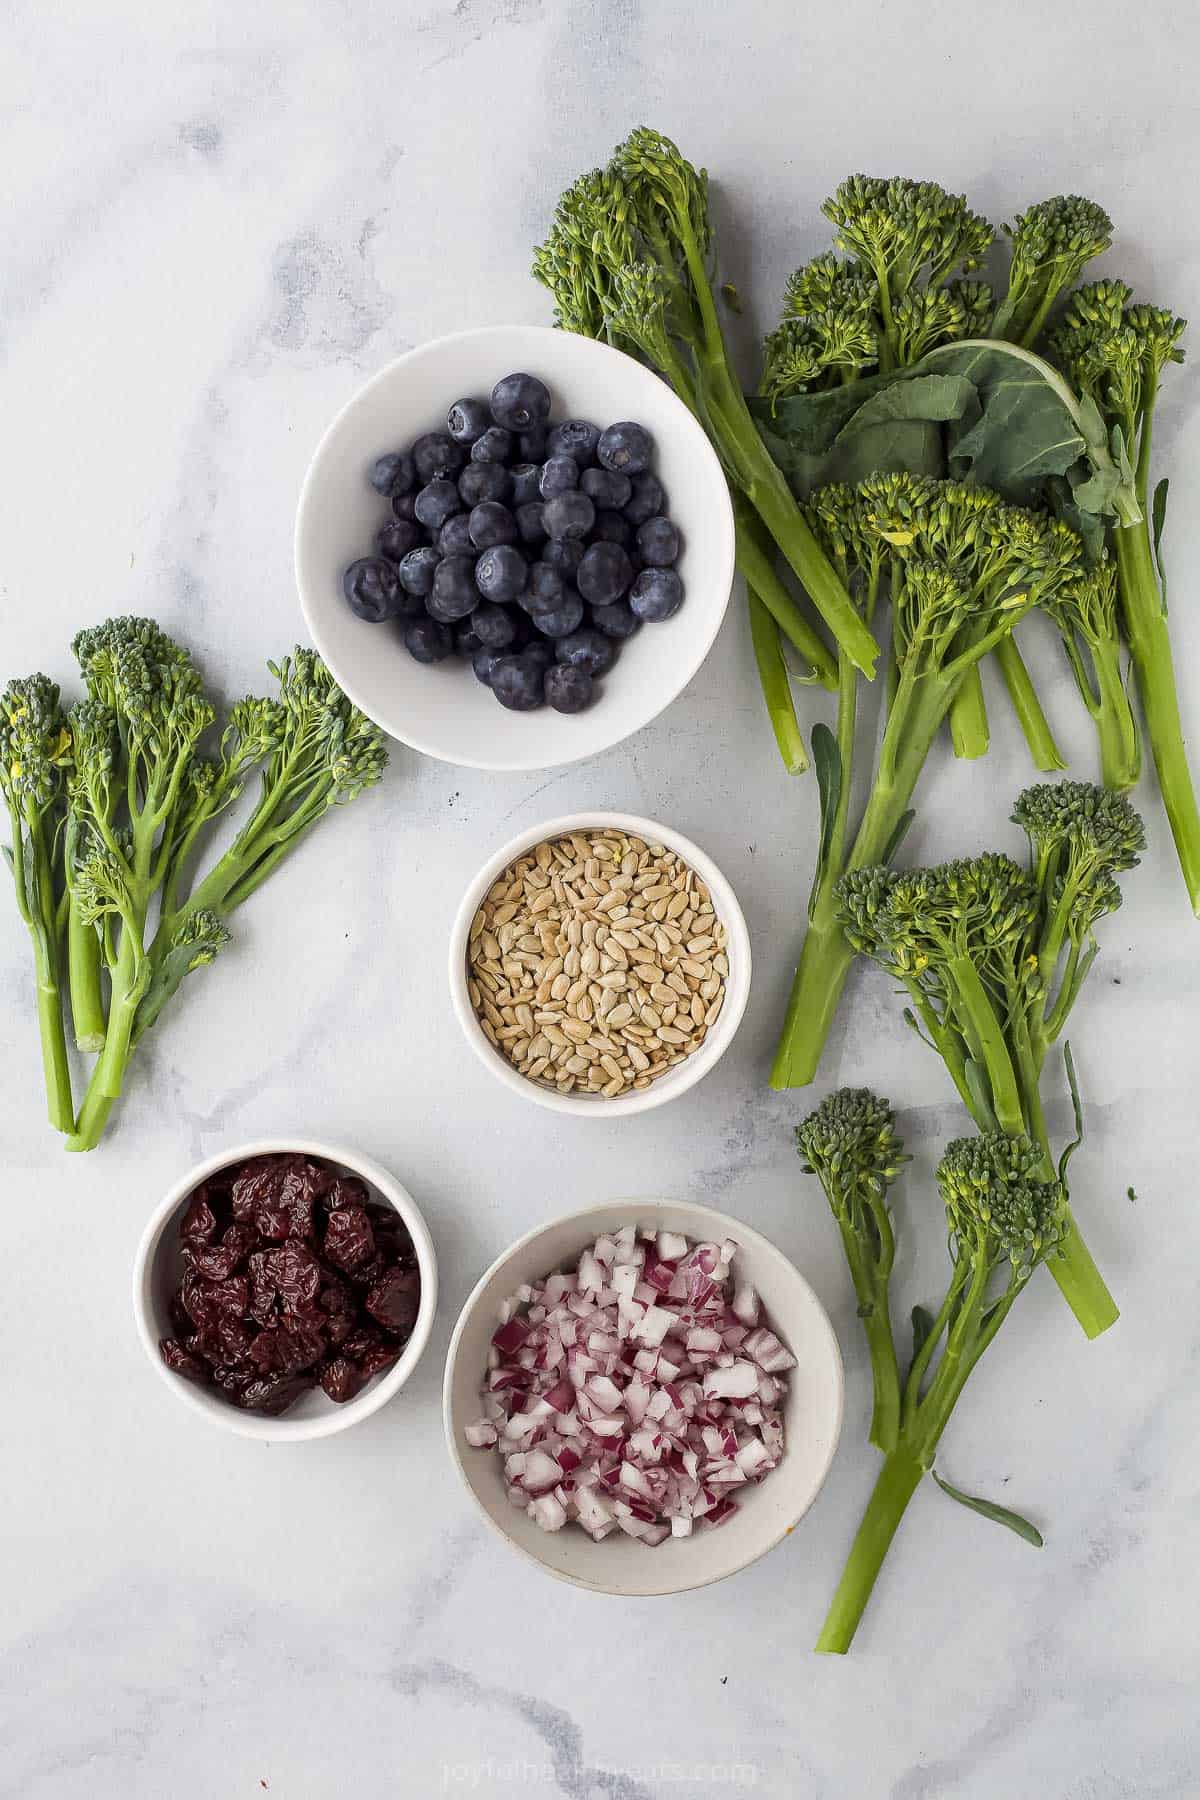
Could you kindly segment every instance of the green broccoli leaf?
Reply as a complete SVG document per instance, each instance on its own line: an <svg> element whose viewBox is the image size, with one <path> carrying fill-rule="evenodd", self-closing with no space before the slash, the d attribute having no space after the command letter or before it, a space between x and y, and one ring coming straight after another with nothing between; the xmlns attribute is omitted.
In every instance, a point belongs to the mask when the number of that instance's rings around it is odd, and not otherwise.
<svg viewBox="0 0 1200 1800"><path fill-rule="evenodd" d="M836 736L823 722L814 726L811 739L812 759L818 783L820 806L820 835L816 871L813 884L813 896L817 894L830 855L835 819L841 796L843 776L842 760Z"/></svg>
<svg viewBox="0 0 1200 1800"><path fill-rule="evenodd" d="M948 346L937 355L937 367L947 368L971 382L978 397L978 413L965 430L952 425L947 434L948 473L992 488L1014 503L1029 504L1038 499L1047 476L1067 474L1086 453L1086 441L1061 399L1033 365L1003 349L986 346ZM1088 510L1104 510L1082 498L1076 490L1077 503Z"/></svg>
<svg viewBox="0 0 1200 1800"><path fill-rule="evenodd" d="M1028 1520L1016 1512L979 1497L970 1496L958 1489L938 1475L936 1469L931 1469L930 1473L938 1487L951 1498L971 1510L992 1521L1002 1525L1033 1546L1039 1548L1044 1547L1044 1538L1038 1529Z"/></svg>
<svg viewBox="0 0 1200 1800"><path fill-rule="evenodd" d="M828 392L793 396L778 402L773 412L768 401L750 402L774 458L800 497L835 480L855 483L878 471L906 471L940 477L946 473L941 427L952 421L974 420L980 407L973 385L957 375L926 374L907 369L894 374L874 376Z"/></svg>

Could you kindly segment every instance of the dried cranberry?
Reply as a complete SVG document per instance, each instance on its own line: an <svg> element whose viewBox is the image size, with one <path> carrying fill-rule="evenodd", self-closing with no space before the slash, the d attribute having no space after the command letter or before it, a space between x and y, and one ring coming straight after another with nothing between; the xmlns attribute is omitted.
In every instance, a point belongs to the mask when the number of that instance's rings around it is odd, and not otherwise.
<svg viewBox="0 0 1200 1800"><path fill-rule="evenodd" d="M365 1209L359 1206L337 1208L329 1214L323 1247L325 1257L335 1265L349 1272L359 1270L375 1256L375 1239L370 1219Z"/></svg>
<svg viewBox="0 0 1200 1800"><path fill-rule="evenodd" d="M399 1357L399 1348L395 1345L381 1342L369 1350L358 1362L363 1374L367 1378L393 1365Z"/></svg>
<svg viewBox="0 0 1200 1800"><path fill-rule="evenodd" d="M269 1260L273 1252L257 1251L249 1257L249 1287L248 1316L261 1327L268 1325L275 1316L277 1289L274 1279L270 1272Z"/></svg>
<svg viewBox="0 0 1200 1800"><path fill-rule="evenodd" d="M323 1333L310 1326L281 1322L258 1333L250 1348L250 1359L258 1370L264 1373L292 1375L310 1367L325 1355L327 1346Z"/></svg>
<svg viewBox="0 0 1200 1800"><path fill-rule="evenodd" d="M277 1288L284 1309L293 1309L315 1299L320 1287L323 1273L321 1264L311 1250L301 1243L289 1242L280 1248L269 1252L266 1259L266 1267Z"/></svg>
<svg viewBox="0 0 1200 1800"><path fill-rule="evenodd" d="M239 1319L231 1317L218 1317L204 1327L193 1341L201 1355L213 1365L237 1366L245 1362L250 1354L255 1340L249 1328Z"/></svg>
<svg viewBox="0 0 1200 1800"><path fill-rule="evenodd" d="M235 1368L217 1367L213 1371L213 1383L233 1401L240 1404L242 1394L251 1382L256 1379L252 1367Z"/></svg>
<svg viewBox="0 0 1200 1800"><path fill-rule="evenodd" d="M382 1344L382 1336L378 1329L372 1325L368 1324L359 1327L347 1336L340 1347L342 1355L360 1363L374 1350Z"/></svg>
<svg viewBox="0 0 1200 1800"><path fill-rule="evenodd" d="M370 1205L367 1187L359 1178L345 1175L334 1176L322 1203L328 1211L355 1207L369 1210Z"/></svg>
<svg viewBox="0 0 1200 1800"><path fill-rule="evenodd" d="M200 1186L192 1196L180 1222L179 1233L181 1239L209 1242L215 1234L218 1222L217 1217L208 1200L206 1187Z"/></svg>
<svg viewBox="0 0 1200 1800"><path fill-rule="evenodd" d="M204 1361L176 1339L165 1339L160 1341L160 1354L165 1365L175 1373L200 1385L209 1385L210 1372Z"/></svg>
<svg viewBox="0 0 1200 1800"><path fill-rule="evenodd" d="M361 1391L367 1376L355 1363L345 1356L333 1358L324 1364L320 1376L320 1385L331 1400L342 1405L351 1400Z"/></svg>
<svg viewBox="0 0 1200 1800"><path fill-rule="evenodd" d="M249 1160L238 1171L231 1187L231 1202L234 1219L240 1222L251 1223L258 1208L277 1202L281 1191L282 1175L279 1165L281 1159L274 1156L265 1156Z"/></svg>
<svg viewBox="0 0 1200 1800"><path fill-rule="evenodd" d="M309 1375L266 1375L256 1377L240 1388L235 1397L237 1403L245 1409L273 1417L281 1415L315 1384Z"/></svg>
<svg viewBox="0 0 1200 1800"><path fill-rule="evenodd" d="M369 1290L366 1297L366 1309L378 1322L397 1335L407 1336L415 1323L419 1307L420 1279L415 1272L394 1267L386 1272Z"/></svg>
<svg viewBox="0 0 1200 1800"><path fill-rule="evenodd" d="M258 1241L257 1233L249 1225L234 1223L225 1229L219 1245L191 1248L186 1253L194 1274L207 1280L223 1281L236 1272Z"/></svg>
<svg viewBox="0 0 1200 1800"><path fill-rule="evenodd" d="M176 1337L185 1337L191 1334L194 1324L183 1303L181 1294L178 1290L168 1300L168 1316Z"/></svg>

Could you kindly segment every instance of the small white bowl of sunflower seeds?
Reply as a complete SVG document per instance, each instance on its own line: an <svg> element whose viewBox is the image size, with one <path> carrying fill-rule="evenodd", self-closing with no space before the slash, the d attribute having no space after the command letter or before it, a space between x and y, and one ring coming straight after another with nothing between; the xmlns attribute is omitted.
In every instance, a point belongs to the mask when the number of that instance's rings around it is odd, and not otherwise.
<svg viewBox="0 0 1200 1800"><path fill-rule="evenodd" d="M511 1089L555 1111L606 1117L649 1110L679 1096L713 1068L737 1032L749 992L752 954L744 916L729 883L706 854L680 833L647 819L615 812L564 816L524 832L491 857L463 897L450 937L449 972L452 1003L470 1045L493 1074Z"/></svg>

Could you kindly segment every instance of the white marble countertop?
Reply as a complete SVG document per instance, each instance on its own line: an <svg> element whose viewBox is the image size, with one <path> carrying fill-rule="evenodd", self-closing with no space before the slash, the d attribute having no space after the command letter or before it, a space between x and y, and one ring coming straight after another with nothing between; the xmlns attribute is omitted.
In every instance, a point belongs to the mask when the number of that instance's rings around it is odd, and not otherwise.
<svg viewBox="0 0 1200 1800"><path fill-rule="evenodd" d="M1152 849L1105 944L1074 1031L1090 1131L1075 1166L1092 1244L1125 1308L1119 1328L1088 1347L1040 1282L946 1439L948 1471L1035 1513L1048 1537L1040 1556L927 1491L915 1501L851 1660L822 1661L809 1650L870 1479L864 1358L831 1221L790 1145L808 1096L771 1094L764 1079L811 869L816 784L783 777L760 710L744 618L736 603L705 670L657 723L596 763L526 778L464 772L399 752L387 787L332 823L239 920L237 945L193 986L140 1062L113 1138L90 1159L66 1160L43 1123L25 937L7 900L0 911L5 1419L0 1794L13 1800L120 1800L561 1795L570 1800L711 1800L744 1789L780 1800L1098 1800L1197 1793L1195 1569L1199 1561L1195 1153L1199 945L1148 790ZM387 358L437 332L549 314L527 264L559 189L636 122L660 124L715 173L726 271L753 304L739 330L748 351L793 265L825 245L818 202L853 167L941 178L995 219L1051 190L1094 192L1118 219L1121 268L1182 312L1200 312L1195 19L1103 0L923 8L573 0L267 0L173 5L14 2L4 17L3 671L69 672L69 636L112 611L152 611L194 646L222 692L241 692L298 632L290 535L300 475L329 415ZM734 1582L678 1599L619 1604L549 1584L490 1538L455 1479L441 1443L440 1366L457 1308L483 1266L519 1233L557 1209L618 1194L671 1193L715 1203L764 1229L803 1266L832 1312L848 1359L848 1428L817 1507L786 1545ZM442 940L461 886L491 846L529 821L590 803L659 815L703 842L739 889L754 937L757 980L742 1035L714 1076L671 1108L614 1126L533 1113L489 1079L460 1042L443 987ZM399 1400L345 1437L287 1450L206 1429L153 1378L133 1331L127 1285L144 1216L182 1166L225 1145L292 1128L357 1145L395 1168L424 1206L442 1258L443 1302L427 1358ZM873 1082L899 1104L922 1171L961 1122L939 1067L913 1044L881 979L863 978L838 1029L824 1076ZM1200 721L1200 629L1188 593L1200 556L1200 415L1194 366L1173 378L1159 441L1176 485L1170 547L1185 705ZM931 771L917 846L944 854L1008 841L1003 820L1027 767L1000 708L990 763ZM901 1279L933 1289L943 1251L928 1212L907 1236ZM1049 704L1081 758L1089 741L1064 677Z"/></svg>

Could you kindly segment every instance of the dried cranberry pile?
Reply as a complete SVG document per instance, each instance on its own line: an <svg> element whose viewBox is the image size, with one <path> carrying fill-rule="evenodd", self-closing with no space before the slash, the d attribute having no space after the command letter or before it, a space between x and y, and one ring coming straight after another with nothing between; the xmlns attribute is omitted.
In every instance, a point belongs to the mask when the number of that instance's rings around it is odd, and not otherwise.
<svg viewBox="0 0 1200 1800"><path fill-rule="evenodd" d="M300 1153L262 1156L217 1172L191 1195L179 1225L185 1275L168 1308L176 1334L160 1343L162 1359L177 1375L220 1390L237 1407L272 1416L281 1415L304 1393L319 1384L333 1402L353 1400L370 1377L394 1363L410 1336L419 1311L420 1281L412 1240L395 1209L370 1199L364 1184Z"/></svg>

